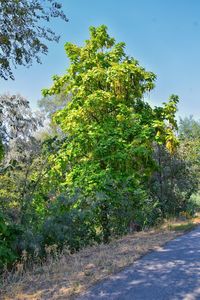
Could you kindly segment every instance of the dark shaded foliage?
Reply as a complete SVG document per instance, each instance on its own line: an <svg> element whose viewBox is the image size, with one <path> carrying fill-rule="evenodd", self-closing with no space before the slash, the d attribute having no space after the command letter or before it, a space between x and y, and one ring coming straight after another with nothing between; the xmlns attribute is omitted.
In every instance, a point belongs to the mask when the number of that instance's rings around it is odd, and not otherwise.
<svg viewBox="0 0 200 300"><path fill-rule="evenodd" d="M21 65L30 66L35 59L39 63L41 62L40 58L40 54L47 54L48 51L47 42L52 41L58 42L59 38L51 28L45 25L52 21L52 19L57 18L67 21L67 18L62 10L62 6L60 2L51 0L0 0L0 78L7 79L9 78L14 79L12 68Z"/></svg>

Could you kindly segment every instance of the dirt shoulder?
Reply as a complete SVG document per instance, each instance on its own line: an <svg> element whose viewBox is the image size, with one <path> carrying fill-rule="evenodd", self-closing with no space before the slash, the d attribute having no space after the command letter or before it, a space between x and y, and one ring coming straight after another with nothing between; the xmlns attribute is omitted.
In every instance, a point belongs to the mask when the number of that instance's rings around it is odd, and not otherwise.
<svg viewBox="0 0 200 300"><path fill-rule="evenodd" d="M32 270L24 270L22 265L14 274L5 276L5 281L2 286L2 292L0 299L9 300L13 299L22 300L30 300L51 299L55 300L62 299L75 299L77 295L84 291L89 287L99 281L104 279L108 276L117 272L130 265L150 251L157 249L165 244L165 243L191 229L195 226L200 223L200 219L196 218L189 222L187 221L177 222L173 221L164 225L160 228L140 232L125 236L110 243L106 245L99 245L86 248L72 255L66 250L60 255L54 255L53 259L51 254L46 261L39 265L33 265Z"/></svg>

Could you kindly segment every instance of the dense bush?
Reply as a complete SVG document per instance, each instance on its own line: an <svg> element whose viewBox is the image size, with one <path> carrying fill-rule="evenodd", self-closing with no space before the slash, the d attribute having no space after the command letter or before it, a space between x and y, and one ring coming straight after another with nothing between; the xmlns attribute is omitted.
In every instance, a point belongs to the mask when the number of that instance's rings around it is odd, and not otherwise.
<svg viewBox="0 0 200 300"><path fill-rule="evenodd" d="M0 216L0 271L5 266L10 266L18 257L19 259L19 254L17 251L17 238L20 234L21 233L18 227L13 224L10 223L8 219L6 219L1 213Z"/></svg>
<svg viewBox="0 0 200 300"><path fill-rule="evenodd" d="M157 202L163 218L174 216L178 216L181 211L187 211L188 205L191 195L198 191L198 179L196 176L196 174L189 163L183 159L179 149L172 155L169 154L164 147L159 146L155 150L154 158L157 163L157 171L153 175L150 180L149 189L151 197Z"/></svg>
<svg viewBox="0 0 200 300"><path fill-rule="evenodd" d="M49 206L48 215L42 226L41 231L43 242L43 246L56 244L61 249L65 244L71 251L78 250L85 246L93 243L97 241L98 239L95 229L95 224L92 218L90 211L75 209L77 208L72 208L74 198L72 196L70 199L69 195L65 194L66 195L61 195Z"/></svg>

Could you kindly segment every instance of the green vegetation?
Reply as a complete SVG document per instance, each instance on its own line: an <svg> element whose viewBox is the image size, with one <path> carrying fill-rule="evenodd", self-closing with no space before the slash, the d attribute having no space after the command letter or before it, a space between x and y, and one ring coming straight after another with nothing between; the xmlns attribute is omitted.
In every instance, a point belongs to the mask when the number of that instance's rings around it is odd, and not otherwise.
<svg viewBox="0 0 200 300"><path fill-rule="evenodd" d="M7 79L9 78L14 79L12 68L21 65L26 65L30 66L35 59L39 63L41 62L40 58L40 54L47 54L48 51L47 42L52 41L58 42L59 38L52 29L46 26L53 18L59 18L65 21L68 21L62 10L62 5L56 1L48 0L0 0L0 74L0 78Z"/></svg>
<svg viewBox="0 0 200 300"><path fill-rule="evenodd" d="M106 26L90 27L90 37L82 47L69 43L64 46L71 65L63 76L53 76L53 84L51 88L42 90L44 98L39 103L49 122L43 122L42 115L31 112L28 101L19 95L1 95L0 100L0 191L0 268L11 267L16 260L20 260L21 255L26 252L28 256L44 256L46 247L56 246L60 251L65 247L74 252L88 245L99 243L108 243L113 236L119 236L127 233L131 230L137 230L159 224L167 217L192 216L198 210L199 204L197 196L199 184L200 162L199 150L200 136L200 123L191 118L182 120L178 126L175 117L179 97L173 95L160 107L152 107L144 99L145 94L154 88L156 76L151 72L146 71L135 59L126 55L124 43L117 43L108 34Z"/></svg>
<svg viewBox="0 0 200 300"><path fill-rule="evenodd" d="M190 222L186 224L179 224L173 225L169 225L169 229L175 231L185 231L183 232L189 231L195 228L197 226L191 222L190 224Z"/></svg>

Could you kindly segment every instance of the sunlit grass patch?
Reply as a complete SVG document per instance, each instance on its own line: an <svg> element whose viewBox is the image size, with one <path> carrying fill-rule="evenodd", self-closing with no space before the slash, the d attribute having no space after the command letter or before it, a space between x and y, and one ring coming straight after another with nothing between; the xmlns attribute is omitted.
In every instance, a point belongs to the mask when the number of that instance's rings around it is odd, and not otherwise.
<svg viewBox="0 0 200 300"><path fill-rule="evenodd" d="M189 231L195 228L197 225L191 222L190 222L183 224L184 223L176 224L169 224L168 226L169 230L180 231Z"/></svg>

